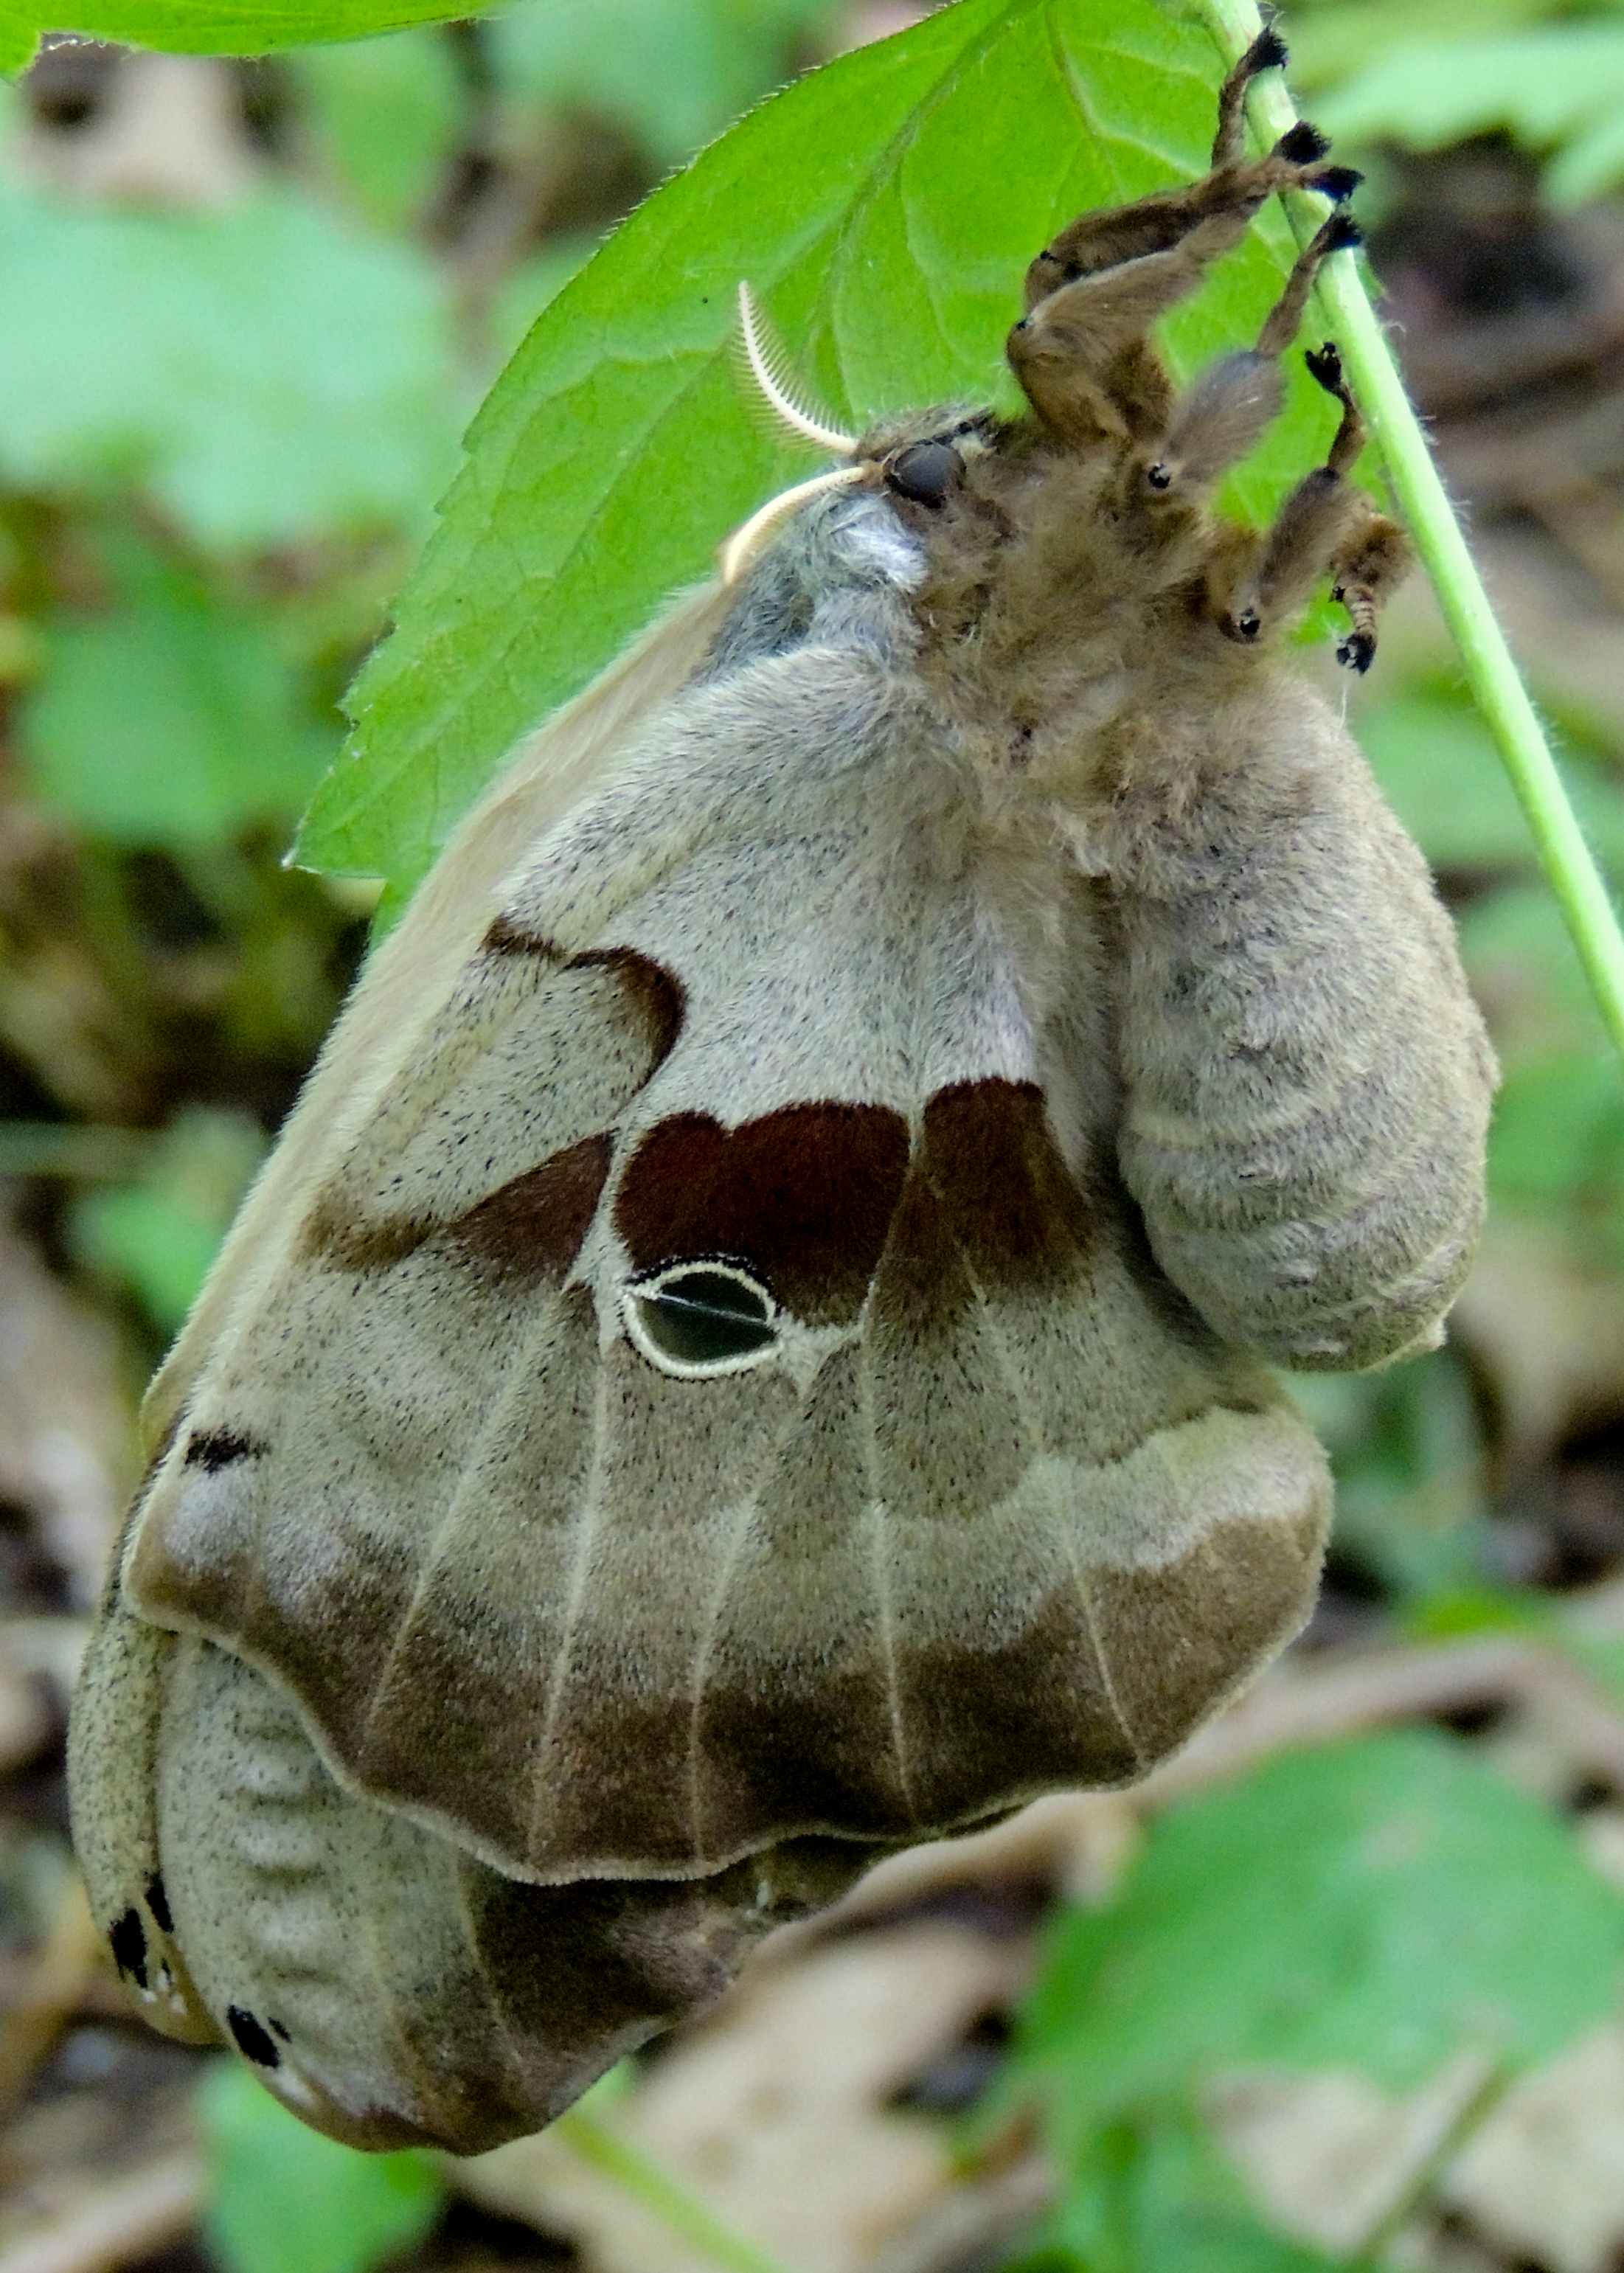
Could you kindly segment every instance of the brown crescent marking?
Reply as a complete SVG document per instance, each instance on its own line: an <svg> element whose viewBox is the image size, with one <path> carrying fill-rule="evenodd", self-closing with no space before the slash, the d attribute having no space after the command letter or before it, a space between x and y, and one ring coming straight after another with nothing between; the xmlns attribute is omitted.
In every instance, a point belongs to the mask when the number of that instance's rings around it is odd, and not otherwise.
<svg viewBox="0 0 1624 2273"><path fill-rule="evenodd" d="M956 1332L976 1300L976 1290L966 1269L964 1256L940 1200L915 1167L909 1174L892 1219L875 1281L876 1312L916 1351Z"/></svg>
<svg viewBox="0 0 1624 2273"><path fill-rule="evenodd" d="M1105 1229L1105 1211L1080 1189L1063 1163L1048 1124L1042 1091L1036 1084L991 1078L939 1090L927 1104L917 1172L938 1196L949 1232L959 1240L972 1272L986 1287L1041 1287L1097 1248Z"/></svg>
<svg viewBox="0 0 1624 2273"><path fill-rule="evenodd" d="M596 1211L609 1169L613 1148L611 1136L602 1133L578 1142L498 1189L448 1227L444 1234L472 1256L493 1264L504 1276L561 1280L572 1266Z"/></svg>
<svg viewBox="0 0 1624 2273"><path fill-rule="evenodd" d="M904 1652L897 1667L904 1721L911 1744L910 1778L914 1804L926 1823L945 1825L971 1819L1009 1788L1094 1787L1122 1782L1147 1767L1116 1710L1074 1587L1046 1602L1023 1632L1000 1646L978 1647L967 1642Z"/></svg>
<svg viewBox="0 0 1624 2273"><path fill-rule="evenodd" d="M900 1114L883 1106L820 1102L790 1106L727 1131L713 1117L695 1112L673 1115L649 1131L626 1169L615 1203L615 1221L636 1268L645 1269L687 1256L732 1255L762 1271L778 1300L807 1324L845 1323L857 1316L879 1260L906 1176L909 1147L908 1126Z"/></svg>
<svg viewBox="0 0 1624 2273"><path fill-rule="evenodd" d="M611 1144L606 1131L550 1158L448 1223L417 1215L386 1216L358 1223L340 1216L331 1196L314 1208L303 1236L304 1253L362 1276L381 1272L409 1258L431 1239L447 1234L460 1236L470 1249L528 1270L505 1241L504 1220L513 1219L515 1239L538 1241L550 1252L558 1248L573 1219L574 1196L583 1187L584 1167L560 1167L591 1147ZM650 1054L644 1081L651 1077L677 1040L686 1008L680 982L652 959L628 948L582 953L561 966L567 969L603 969L618 980L622 1005ZM497 955L559 956L556 947L498 918L485 936L485 948ZM563 1227L554 1234L541 1231L538 1210L554 1202L564 1208ZM573 1260L586 1227L583 1221L575 1231L564 1271ZM607 1160L607 1150L596 1189L600 1193Z"/></svg>
<svg viewBox="0 0 1624 2273"><path fill-rule="evenodd" d="M605 968L619 977L629 1002L641 1013L654 1060L650 1076L670 1053L680 1033L686 1009L686 994L679 979L657 962L632 949L615 948L585 951L570 958L566 969Z"/></svg>
<svg viewBox="0 0 1624 2273"><path fill-rule="evenodd" d="M372 1223L357 1223L340 1217L330 1200L313 1209L302 1242L303 1252L335 1268L362 1275L380 1274L413 1255L439 1227L428 1219L415 1216L387 1218Z"/></svg>
<svg viewBox="0 0 1624 2273"><path fill-rule="evenodd" d="M1300 1629L1312 1609L1320 1573L1327 1510L1312 1504L1291 1522L1234 1521L1218 1527L1181 1559L1163 1570L1124 1571L1101 1565L1089 1575L1096 1628L1122 1713L1148 1759L1159 1759L1183 1742L1241 1675Z"/></svg>
<svg viewBox="0 0 1624 2273"><path fill-rule="evenodd" d="M561 963L564 959L561 950L547 938L529 932L504 914L499 914L489 926L481 942L482 952L495 956L531 956Z"/></svg>
<svg viewBox="0 0 1624 2273"><path fill-rule="evenodd" d="M213 1474L244 1459L265 1457L272 1448L267 1442L234 1429L199 1430L189 1437L182 1464L187 1467L200 1467Z"/></svg>
<svg viewBox="0 0 1624 2273"><path fill-rule="evenodd" d="M894 1667L906 1734L906 1793L899 1784L884 1681L878 1668L779 1692L770 1684L709 1688L703 1699L705 1756L710 1773L704 1814L707 1840L719 1852L770 1827L818 1823L838 1826L845 1835L893 1839L927 1827L938 1834L985 1812L1012 1788L1119 1783L1141 1766L1115 1711L1073 1590L1045 1605L1022 1634L1002 1647L979 1649L969 1644L898 1650Z"/></svg>

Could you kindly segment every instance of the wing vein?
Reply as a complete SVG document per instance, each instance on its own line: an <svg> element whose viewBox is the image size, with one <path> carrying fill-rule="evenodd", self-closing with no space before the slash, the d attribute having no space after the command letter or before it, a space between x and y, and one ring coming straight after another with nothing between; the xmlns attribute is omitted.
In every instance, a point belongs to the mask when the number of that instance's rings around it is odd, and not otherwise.
<svg viewBox="0 0 1624 2273"><path fill-rule="evenodd" d="M860 1417L869 1489L868 1499L871 1570L875 1589L892 1746L902 1801L911 1819L918 1817L909 1769L905 1720L897 1664L894 1613L886 1555L889 1540L890 1510L881 1491L870 1337L864 1332L859 1344Z"/></svg>
<svg viewBox="0 0 1624 2273"><path fill-rule="evenodd" d="M530 1756L533 1794L528 1846L532 1856L536 1850L548 1793L545 1768L562 1707L586 1593L588 1572L603 1512L607 1456L610 1369L600 1354L596 1371L591 1463L576 1525L576 1539L555 1659L539 1730Z"/></svg>
<svg viewBox="0 0 1624 2273"><path fill-rule="evenodd" d="M760 1507L761 1493L783 1458L786 1447L806 1417L812 1395L809 1388L763 1457L759 1474L740 1501L708 1610L705 1626L695 1649L690 1690L688 1774L693 1849L696 1857L705 1857L702 1771L703 1752L702 1722L705 1692L721 1618L743 1547Z"/></svg>
<svg viewBox="0 0 1624 2273"><path fill-rule="evenodd" d="M1150 1756L1136 1734L1122 1705L1101 1638L1094 1603L1076 1551L1075 1543L1063 1508L1056 1504L1056 1528L1099 1669L1105 1696L1124 1737L1141 1770L1150 1766ZM1038 1451L1039 1459L1051 1457L1051 1449L1039 1418L1026 1394L1020 1377L997 1320L996 1312L960 1241L959 1249L967 1277L982 1311L984 1328L1023 1425Z"/></svg>
<svg viewBox="0 0 1624 2273"><path fill-rule="evenodd" d="M481 1470L481 1453L498 1434L512 1411L522 1385L529 1386L523 1362L510 1362L460 1463L455 1487L434 1526L414 1578L411 1593L398 1618L389 1647L375 1677L361 1728L358 1759L365 1761L370 1752L377 1720L410 1639L414 1625L467 1511L468 1500L484 1491L487 1482Z"/></svg>

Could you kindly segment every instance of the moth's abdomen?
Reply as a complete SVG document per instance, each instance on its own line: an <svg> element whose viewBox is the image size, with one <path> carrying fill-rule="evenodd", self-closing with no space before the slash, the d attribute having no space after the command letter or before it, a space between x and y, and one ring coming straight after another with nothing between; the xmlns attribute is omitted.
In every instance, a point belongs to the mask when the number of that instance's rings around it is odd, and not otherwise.
<svg viewBox="0 0 1624 2273"><path fill-rule="evenodd" d="M1342 1369L1371 1366L1433 1343L1472 1258L1483 1212L1485 1140L1496 1069L1452 935L1420 856L1383 802L1361 754L1308 687L1284 680L1271 687L1268 709L1236 721L1237 746L1217 788L1121 849L1119 917L1124 958L1122 1054L1126 1091L1120 1156L1161 1264L1221 1337L1288 1367ZM1223 724L1191 722L1192 771L1205 738Z"/></svg>

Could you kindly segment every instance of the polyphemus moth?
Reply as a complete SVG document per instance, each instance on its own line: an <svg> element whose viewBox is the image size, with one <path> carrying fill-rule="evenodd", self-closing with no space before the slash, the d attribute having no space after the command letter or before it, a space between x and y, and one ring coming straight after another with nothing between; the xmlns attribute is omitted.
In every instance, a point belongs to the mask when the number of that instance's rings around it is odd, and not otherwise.
<svg viewBox="0 0 1624 2273"><path fill-rule="evenodd" d="M1341 656L1363 671L1404 544L1348 478L1363 429L1332 347L1308 360L1341 409L1335 442L1260 536L1214 516L1212 490L1267 428L1319 263L1357 236L1342 207L1354 181L1307 125L1246 156L1244 91L1283 50L1266 32L1224 83L1213 169L1197 183L1075 221L1033 263L1008 352L1029 409L911 412L848 441L797 412L756 346L770 391L845 461L767 508L729 549L727 578L691 596L517 754L368 968L148 1403L157 1452L120 1549L74 1714L71 1767L79 1857L116 1959L160 2028L231 2041L290 2108L343 2140L478 2149L545 2123L621 2053L721 1989L762 1931L831 1897L879 1852L986 1821L1055 1788L1129 1782L1179 1744L1300 1627L1312 1598L1330 1504L1326 1460L1269 1368L1365 1368L1435 1344L1477 1234L1492 1061L1428 874L1330 707L1280 655L1282 634L1327 573L1352 621ZM1275 191L1307 188L1334 200L1258 339L1175 394L1147 336Z"/></svg>

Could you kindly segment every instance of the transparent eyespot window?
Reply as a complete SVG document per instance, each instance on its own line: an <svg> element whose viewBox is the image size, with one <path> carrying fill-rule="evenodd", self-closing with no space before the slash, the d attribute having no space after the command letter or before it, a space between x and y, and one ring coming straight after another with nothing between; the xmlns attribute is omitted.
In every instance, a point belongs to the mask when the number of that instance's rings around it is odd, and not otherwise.
<svg viewBox="0 0 1624 2273"><path fill-rule="evenodd" d="M778 1341L778 1307L767 1287L748 1270L733 1263L705 1260L666 1265L625 1289L624 1306L628 1333L648 1361L667 1372L693 1378L730 1372L762 1361Z"/></svg>

